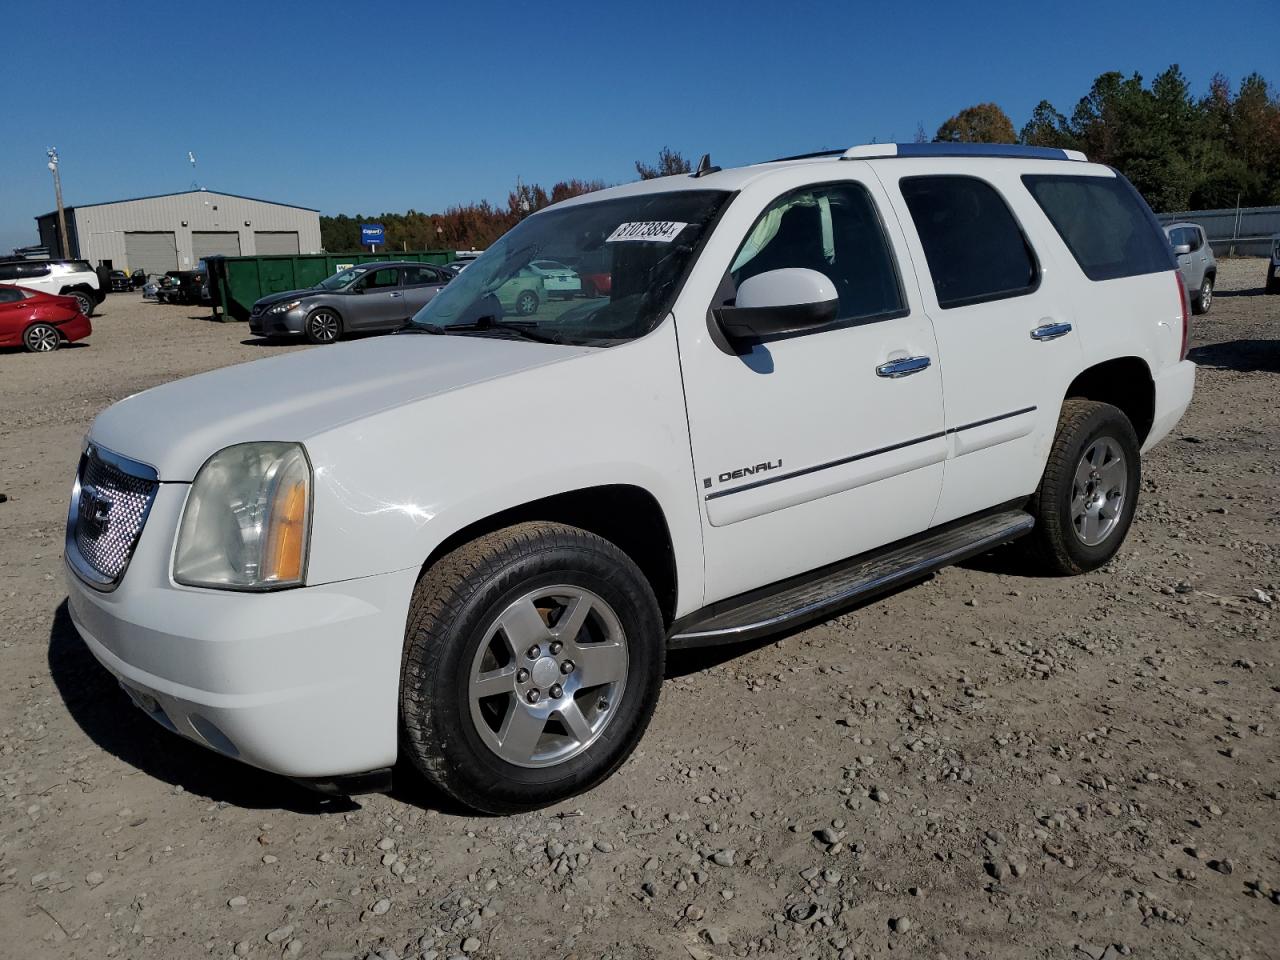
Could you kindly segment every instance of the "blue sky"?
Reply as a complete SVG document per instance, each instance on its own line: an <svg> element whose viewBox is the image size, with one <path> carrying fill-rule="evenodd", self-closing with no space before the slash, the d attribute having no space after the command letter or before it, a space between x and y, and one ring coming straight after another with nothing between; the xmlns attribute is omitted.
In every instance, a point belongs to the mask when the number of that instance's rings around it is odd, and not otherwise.
<svg viewBox="0 0 1280 960"><path fill-rule="evenodd" d="M17 3L5 12L0 82L10 109L0 147L0 253L36 240L33 217L54 207L44 152L51 143L60 149L66 203L93 202L187 189L193 181L187 151L199 159L194 179L208 188L347 213L440 209L456 201L503 200L517 178L545 184L573 176L619 182L634 178L633 162L669 145L694 159L706 150L723 166L829 146L912 138L919 122L928 131L966 105L993 99L1020 125L1043 96L1067 113L1098 73L1112 69L1152 76L1177 61L1199 93L1219 69L1234 81L1255 69L1280 84L1280 4L1273 0L1206 5L1202 2L1010 3L711 2L585 3L446 2L144 3L63 1L57 4Z"/></svg>

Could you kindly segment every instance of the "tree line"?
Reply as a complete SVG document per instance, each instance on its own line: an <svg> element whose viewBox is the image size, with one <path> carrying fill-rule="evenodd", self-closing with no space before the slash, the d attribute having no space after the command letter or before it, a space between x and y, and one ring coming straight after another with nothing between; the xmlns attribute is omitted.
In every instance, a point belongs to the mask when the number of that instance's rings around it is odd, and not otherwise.
<svg viewBox="0 0 1280 960"><path fill-rule="evenodd" d="M1146 84L1139 73L1106 72L1098 76L1068 116L1043 99L1020 130L996 103L982 103L963 109L940 125L932 139L937 142L1018 143L1083 150L1091 160L1114 166L1131 180L1157 212L1280 204L1280 97L1259 73L1248 74L1235 88L1222 74L1214 75L1205 94L1197 96L1176 64ZM569 179L547 188L518 181L501 206L486 201L452 206L443 212L321 216L322 245L332 252L359 250L361 222L379 222L385 226L387 249L484 249L529 213L566 198L605 188L604 180ZM663 146L654 165L636 160L636 174L642 179L690 172L692 165L681 153ZM915 139L930 139L921 126Z"/></svg>
<svg viewBox="0 0 1280 960"><path fill-rule="evenodd" d="M1009 143L1079 149L1095 162L1109 164L1129 178L1157 212L1280 204L1280 97L1259 73L1248 74L1234 89L1225 75L1214 75L1205 94L1196 97L1178 66L1174 64L1146 84L1140 74L1102 73L1067 116L1047 100L1041 100L1019 132L998 104L986 103L966 108L942 123L935 134L934 141Z"/></svg>

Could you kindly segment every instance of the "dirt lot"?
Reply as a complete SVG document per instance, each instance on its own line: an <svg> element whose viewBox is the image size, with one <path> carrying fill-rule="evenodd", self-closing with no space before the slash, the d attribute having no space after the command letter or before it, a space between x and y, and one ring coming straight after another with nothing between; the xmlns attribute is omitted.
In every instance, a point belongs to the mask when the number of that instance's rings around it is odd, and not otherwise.
<svg viewBox="0 0 1280 960"><path fill-rule="evenodd" d="M118 294L104 304L89 343L46 356L0 353L0 360L0 592L0 955L30 957L419 957L642 958L916 956L934 958L1280 957L1280 668L1276 643L1280 592L1280 389L1280 297L1261 296L1259 261L1226 261L1212 315L1194 320L1194 358L1202 364L1196 400L1180 428L1147 459L1138 520L1119 559L1107 570L1070 581L1026 577L1006 555L987 557L774 644L674 659L656 718L639 752L608 784L555 810L504 819L470 817L408 786L393 795L332 802L171 737L137 711L85 651L66 618L60 554L66 502L81 437L94 414L116 399L165 380L283 350L248 340L247 330Z"/></svg>

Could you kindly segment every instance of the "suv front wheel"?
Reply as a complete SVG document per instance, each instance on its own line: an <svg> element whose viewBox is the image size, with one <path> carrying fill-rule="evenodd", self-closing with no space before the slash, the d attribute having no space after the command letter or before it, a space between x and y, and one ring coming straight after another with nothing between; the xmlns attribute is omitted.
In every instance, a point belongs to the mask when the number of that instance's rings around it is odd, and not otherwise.
<svg viewBox="0 0 1280 960"><path fill-rule="evenodd" d="M1055 437L1043 478L1028 507L1037 520L1028 544L1047 571L1070 576L1094 570L1109 562L1122 544L1134 516L1140 484L1140 444L1128 416L1113 405L1071 397L1064 402Z"/></svg>
<svg viewBox="0 0 1280 960"><path fill-rule="evenodd" d="M500 530L463 545L433 564L419 580L410 606L401 682L402 752L427 780L467 806L491 813L511 813L545 806L595 786L620 766L638 743L656 707L665 664L665 635L656 599L645 577L628 556L611 543L580 528L535 521Z"/></svg>

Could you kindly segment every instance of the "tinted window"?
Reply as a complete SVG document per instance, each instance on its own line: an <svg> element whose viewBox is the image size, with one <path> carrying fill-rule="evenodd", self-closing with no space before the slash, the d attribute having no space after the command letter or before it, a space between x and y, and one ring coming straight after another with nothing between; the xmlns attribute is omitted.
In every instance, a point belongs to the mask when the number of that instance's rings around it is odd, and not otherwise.
<svg viewBox="0 0 1280 960"><path fill-rule="evenodd" d="M1118 175L1113 177L1040 175L1025 175L1021 178L1059 234L1086 276L1095 281L1167 271L1176 267L1170 246L1146 203L1126 179Z"/></svg>
<svg viewBox="0 0 1280 960"><path fill-rule="evenodd" d="M968 176L907 177L899 183L923 247L940 307L944 309L1030 293L1038 283L1038 266L1018 223L1000 194L990 184Z"/></svg>
<svg viewBox="0 0 1280 960"><path fill-rule="evenodd" d="M398 270L394 268L383 268L375 271L366 276L363 281L363 286L368 289L395 287L398 282Z"/></svg>
<svg viewBox="0 0 1280 960"><path fill-rule="evenodd" d="M434 268L427 266L404 267L404 285L417 285L434 284L443 282L438 273Z"/></svg>
<svg viewBox="0 0 1280 960"><path fill-rule="evenodd" d="M824 274L833 282L839 295L838 320L863 320L902 313L905 304L894 260L875 205L865 188L854 183L804 188L776 200L754 224L729 270L736 285L759 273L782 268L808 268Z"/></svg>
<svg viewBox="0 0 1280 960"><path fill-rule="evenodd" d="M15 289L0 289L0 303L11 303L20 301L26 299L22 291Z"/></svg>
<svg viewBox="0 0 1280 960"><path fill-rule="evenodd" d="M25 262L13 262L5 264L0 264L0 281L28 279L50 275L51 269L47 262L39 261L27 261Z"/></svg>

